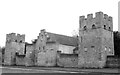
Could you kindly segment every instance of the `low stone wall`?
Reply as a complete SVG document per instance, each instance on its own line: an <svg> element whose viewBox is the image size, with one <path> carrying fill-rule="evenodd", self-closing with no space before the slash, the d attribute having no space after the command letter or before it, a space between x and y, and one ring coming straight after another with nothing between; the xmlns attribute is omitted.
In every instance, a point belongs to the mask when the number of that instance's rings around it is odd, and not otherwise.
<svg viewBox="0 0 120 75"><path fill-rule="evenodd" d="M53 50L46 50L48 51L43 51L38 53L37 64L39 66L56 66L56 56L57 52Z"/></svg>
<svg viewBox="0 0 120 75"><path fill-rule="evenodd" d="M25 57L24 55L19 55L21 56L16 56L16 65L25 66L25 60L26 62Z"/></svg>
<svg viewBox="0 0 120 75"><path fill-rule="evenodd" d="M120 68L120 57L114 56L110 56L108 57L107 58L106 67L113 68Z"/></svg>
<svg viewBox="0 0 120 75"><path fill-rule="evenodd" d="M15 60L15 52L11 51L6 51L4 57L4 64L7 65L14 65L16 63Z"/></svg>
<svg viewBox="0 0 120 75"><path fill-rule="evenodd" d="M78 54L58 54L57 61L57 65L63 67L77 67L78 65Z"/></svg>
<svg viewBox="0 0 120 75"><path fill-rule="evenodd" d="M101 53L99 58L97 57L98 55L93 53L93 54L88 55L86 54L83 55L79 54L78 63L78 68L101 68L105 67L106 63L106 55L103 53Z"/></svg>

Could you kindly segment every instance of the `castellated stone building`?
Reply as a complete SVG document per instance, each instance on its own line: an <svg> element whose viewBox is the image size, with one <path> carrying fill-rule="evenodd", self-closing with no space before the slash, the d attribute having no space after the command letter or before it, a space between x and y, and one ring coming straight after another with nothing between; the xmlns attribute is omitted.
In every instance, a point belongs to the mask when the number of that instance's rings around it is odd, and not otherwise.
<svg viewBox="0 0 120 75"><path fill-rule="evenodd" d="M114 51L113 36L113 22L112 17L107 15L108 14L103 14L103 12L96 12L95 15L95 17L93 17L93 14L88 14L86 19L85 16L80 16L79 21L79 52L78 63L79 67L104 67L106 61L106 57L108 56L112 56L114 55Z"/></svg>
<svg viewBox="0 0 120 75"><path fill-rule="evenodd" d="M74 54L73 53L73 49L77 46L77 41L79 41L75 38L68 36L58 34L47 32L45 32L47 31L43 29L39 34L38 38L37 38L34 47L35 45L35 65L40 66L56 66L56 64L62 65L62 67L65 63L66 64L68 65L71 60L70 58L73 57L71 55ZM68 55L62 55L59 54L58 56L57 51L61 51L59 52L64 53ZM69 60L67 59L66 61L66 58L69 58ZM73 59L75 58L72 58L72 60ZM62 58L60 57L62 56ZM71 56L71 57L69 57L69 56ZM72 54L70 55L69 54Z"/></svg>
<svg viewBox="0 0 120 75"><path fill-rule="evenodd" d="M16 53L20 55L24 55L25 43L25 37L24 33L23 35L13 33L7 34L6 37L6 44L5 49L4 62L5 65L13 65L17 62L15 61L16 57L16 55L15 57Z"/></svg>
<svg viewBox="0 0 120 75"><path fill-rule="evenodd" d="M93 14L88 14L86 19L85 16L80 16L79 19L79 35L78 37L74 37L63 35L48 32L47 33L45 29L41 30L38 36L31 44L26 42L25 41L25 37L24 33L23 35L12 33L6 35L6 42L4 60L4 64L7 65L15 65L34 66L53 66L70 67L74 67L83 68L81 67L90 68L103 68L106 64L106 60L107 56L114 56L114 52L113 33L113 22L112 17L107 15L108 14L103 14L103 12L96 12L95 15L95 17L93 17Z"/></svg>

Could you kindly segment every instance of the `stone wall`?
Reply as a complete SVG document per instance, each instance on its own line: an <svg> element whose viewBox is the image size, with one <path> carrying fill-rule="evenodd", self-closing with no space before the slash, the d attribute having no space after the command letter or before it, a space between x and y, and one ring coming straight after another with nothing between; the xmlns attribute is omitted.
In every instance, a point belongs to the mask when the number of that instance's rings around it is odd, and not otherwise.
<svg viewBox="0 0 120 75"><path fill-rule="evenodd" d="M57 65L61 67L78 67L78 54L60 54L62 53L58 54L57 59Z"/></svg>
<svg viewBox="0 0 120 75"><path fill-rule="evenodd" d="M56 66L56 60L57 52L54 50L48 50L46 51L42 51L38 53L37 65L40 66Z"/></svg>
<svg viewBox="0 0 120 75"><path fill-rule="evenodd" d="M18 65L22 66L25 66L25 60L26 62L25 57L25 55L20 55L16 56L15 62L16 60L16 65L20 66Z"/></svg>
<svg viewBox="0 0 120 75"><path fill-rule="evenodd" d="M35 65L35 61L34 63L35 59L35 56L34 52L35 54L34 45L27 45L26 47L26 51L25 62L25 66L34 66Z"/></svg>
<svg viewBox="0 0 120 75"><path fill-rule="evenodd" d="M6 45L5 49L4 62L5 65L14 65L15 63L15 55L16 49L14 47L13 48L11 44L7 44L7 47Z"/></svg>

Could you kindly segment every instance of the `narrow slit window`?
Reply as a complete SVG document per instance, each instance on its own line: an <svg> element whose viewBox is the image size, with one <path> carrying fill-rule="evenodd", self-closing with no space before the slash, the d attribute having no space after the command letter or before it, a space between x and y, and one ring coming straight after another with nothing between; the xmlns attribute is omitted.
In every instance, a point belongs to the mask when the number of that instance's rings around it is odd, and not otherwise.
<svg viewBox="0 0 120 75"><path fill-rule="evenodd" d="M106 25L104 25L104 29L106 29Z"/></svg>
<svg viewBox="0 0 120 75"><path fill-rule="evenodd" d="M84 26L84 30L87 30L87 28L88 27Z"/></svg>
<svg viewBox="0 0 120 75"><path fill-rule="evenodd" d="M45 46L43 46L43 50L45 50Z"/></svg>
<svg viewBox="0 0 120 75"><path fill-rule="evenodd" d="M17 42L17 40L14 41Z"/></svg>
<svg viewBox="0 0 120 75"><path fill-rule="evenodd" d="M109 29L110 30L111 30L110 26Z"/></svg>

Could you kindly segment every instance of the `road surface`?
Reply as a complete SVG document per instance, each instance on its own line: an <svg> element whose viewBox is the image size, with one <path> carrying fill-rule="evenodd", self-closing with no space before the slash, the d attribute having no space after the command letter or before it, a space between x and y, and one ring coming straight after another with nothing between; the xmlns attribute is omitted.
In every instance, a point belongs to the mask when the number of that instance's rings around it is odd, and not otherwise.
<svg viewBox="0 0 120 75"><path fill-rule="evenodd" d="M83 74L87 75L85 74L96 74L94 75L98 74L102 74L100 73L105 74L116 74L120 73L120 70L118 69L85 69L71 68L65 68L51 67L31 67L17 66L1 66L0 68L0 72L3 73L74 73L75 74L76 73Z"/></svg>

